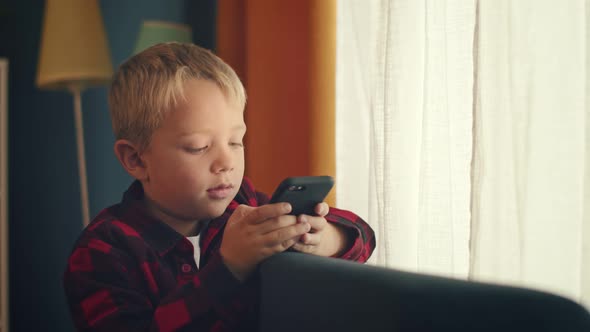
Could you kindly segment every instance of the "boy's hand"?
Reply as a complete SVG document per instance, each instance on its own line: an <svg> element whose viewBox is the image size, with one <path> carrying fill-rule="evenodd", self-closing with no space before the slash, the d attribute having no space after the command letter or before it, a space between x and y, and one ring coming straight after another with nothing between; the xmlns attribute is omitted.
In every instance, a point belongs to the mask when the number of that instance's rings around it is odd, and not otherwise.
<svg viewBox="0 0 590 332"><path fill-rule="evenodd" d="M327 203L323 202L316 205L315 210L317 216L301 215L297 217L297 221L301 223L308 223L312 226L310 232L302 235L297 243L293 247L294 250L301 252L313 254L320 256L334 256L341 252L346 248L347 242L347 237L345 231L339 227L326 221L325 217L329 211L329 207Z"/></svg>
<svg viewBox="0 0 590 332"><path fill-rule="evenodd" d="M295 244L299 238L310 230L310 224L305 222L297 222L296 217L288 214L292 209L289 203L277 203L256 207L242 205L238 206L226 224L220 249L220 253L226 266L238 279L243 280L253 271L258 263L272 255L286 250Z"/></svg>

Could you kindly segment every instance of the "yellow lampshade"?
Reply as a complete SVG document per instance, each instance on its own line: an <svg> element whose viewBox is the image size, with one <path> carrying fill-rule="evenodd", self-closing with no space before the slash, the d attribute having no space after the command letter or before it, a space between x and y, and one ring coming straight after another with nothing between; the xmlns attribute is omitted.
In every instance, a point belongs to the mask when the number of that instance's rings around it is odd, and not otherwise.
<svg viewBox="0 0 590 332"><path fill-rule="evenodd" d="M139 52L149 47L158 43L175 41L184 43L192 41L192 32L191 27L185 24L162 21L153 21L149 20L143 22L140 31L135 47L134 54Z"/></svg>
<svg viewBox="0 0 590 332"><path fill-rule="evenodd" d="M43 28L37 75L36 83L38 87L51 89L72 88L83 88L88 86L106 84L111 80L112 72L112 65L100 9L96 0L46 0Z"/></svg>

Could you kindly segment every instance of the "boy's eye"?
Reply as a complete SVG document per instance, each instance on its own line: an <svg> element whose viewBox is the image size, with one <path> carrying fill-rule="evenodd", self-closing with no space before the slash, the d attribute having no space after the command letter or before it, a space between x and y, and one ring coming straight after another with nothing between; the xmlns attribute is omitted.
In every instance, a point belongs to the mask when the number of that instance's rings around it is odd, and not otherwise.
<svg viewBox="0 0 590 332"><path fill-rule="evenodd" d="M239 142L230 142L230 146L237 147L243 147L243 143Z"/></svg>
<svg viewBox="0 0 590 332"><path fill-rule="evenodd" d="M190 153L199 153L205 151L208 147L209 146L206 146L198 148L189 147L185 147L185 150Z"/></svg>

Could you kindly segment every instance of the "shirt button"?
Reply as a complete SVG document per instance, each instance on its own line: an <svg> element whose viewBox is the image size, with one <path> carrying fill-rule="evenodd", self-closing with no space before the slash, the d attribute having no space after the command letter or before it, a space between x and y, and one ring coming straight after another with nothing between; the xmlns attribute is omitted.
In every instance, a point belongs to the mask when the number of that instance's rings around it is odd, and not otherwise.
<svg viewBox="0 0 590 332"><path fill-rule="evenodd" d="M193 267L189 266L191 265L190 264L186 264L186 263L181 266L181 269L183 273L187 273L191 272L192 268Z"/></svg>

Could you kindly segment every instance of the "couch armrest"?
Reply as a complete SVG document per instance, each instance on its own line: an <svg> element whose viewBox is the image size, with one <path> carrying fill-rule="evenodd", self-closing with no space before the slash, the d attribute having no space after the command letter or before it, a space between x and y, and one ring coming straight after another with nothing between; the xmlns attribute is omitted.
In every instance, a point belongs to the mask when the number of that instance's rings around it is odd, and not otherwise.
<svg viewBox="0 0 590 332"><path fill-rule="evenodd" d="M562 297L543 292L520 288L473 282L406 272L372 266L336 259L288 252L271 257L261 264L261 284L260 331L306 332L349 331L454 331L590 331L590 314L581 305Z"/></svg>

